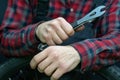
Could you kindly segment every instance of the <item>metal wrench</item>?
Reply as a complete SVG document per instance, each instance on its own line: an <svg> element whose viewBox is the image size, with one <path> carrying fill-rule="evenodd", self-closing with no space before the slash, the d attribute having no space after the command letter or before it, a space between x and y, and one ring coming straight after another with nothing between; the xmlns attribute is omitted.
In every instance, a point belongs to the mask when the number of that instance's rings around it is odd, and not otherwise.
<svg viewBox="0 0 120 80"><path fill-rule="evenodd" d="M74 30L75 30L80 27L82 27L80 26L86 23L91 22L95 19L101 16L105 13L105 6L98 6L98 7L94 9L85 16L82 18L71 24ZM45 49L45 48L49 46L46 44L41 43L38 45L38 49L41 51Z"/></svg>
<svg viewBox="0 0 120 80"><path fill-rule="evenodd" d="M80 26L86 23L91 22L95 19L101 16L105 13L105 6L99 6L93 10L87 14L87 15L82 18L71 24L75 30L76 29L80 27Z"/></svg>

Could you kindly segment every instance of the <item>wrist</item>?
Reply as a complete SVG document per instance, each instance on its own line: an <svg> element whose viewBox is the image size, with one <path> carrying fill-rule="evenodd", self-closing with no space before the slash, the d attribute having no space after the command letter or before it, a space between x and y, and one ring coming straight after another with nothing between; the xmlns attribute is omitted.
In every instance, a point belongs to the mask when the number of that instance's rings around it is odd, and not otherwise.
<svg viewBox="0 0 120 80"><path fill-rule="evenodd" d="M77 53L79 57L79 63L74 70L78 70L77 71L79 70L82 74L81 68L81 64L82 60L81 56L82 57L80 53L78 51L74 46L70 45L70 46L74 48L74 49Z"/></svg>
<svg viewBox="0 0 120 80"><path fill-rule="evenodd" d="M45 21L40 21L36 27L35 30L35 35L36 39L40 41L40 39L38 35L39 35L39 29L38 29L40 24L41 24Z"/></svg>
<svg viewBox="0 0 120 80"><path fill-rule="evenodd" d="M38 36L38 25L35 29L35 36L38 41L40 41L39 37Z"/></svg>

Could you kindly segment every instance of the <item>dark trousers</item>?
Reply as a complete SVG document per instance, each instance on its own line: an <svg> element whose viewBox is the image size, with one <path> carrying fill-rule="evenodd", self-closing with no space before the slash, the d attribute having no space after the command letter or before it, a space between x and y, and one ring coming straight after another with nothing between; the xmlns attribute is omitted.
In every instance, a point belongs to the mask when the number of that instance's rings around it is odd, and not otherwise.
<svg viewBox="0 0 120 80"><path fill-rule="evenodd" d="M50 80L50 77L49 77L44 74L39 73L37 70L33 71L34 70L31 70L29 66L23 66L25 67L21 67L20 70L22 70L22 73L18 72L20 71L18 70L13 73L16 73L12 76L13 78L11 79L16 80L22 80L20 79L27 80L33 80L33 78L36 80ZM61 77L59 80L106 80L106 79L100 76L100 75L93 72L90 72L90 71L83 74L82 74L78 71L74 71L70 72ZM8 58L7 58L4 56L0 54L0 64L4 64L4 62L6 62L10 59ZM10 66L4 66L8 68ZM16 69L18 68L17 66ZM12 65L11 63L10 65Z"/></svg>
<svg viewBox="0 0 120 80"><path fill-rule="evenodd" d="M6 61L9 59L1 54L0 55L0 64L2 64Z"/></svg>

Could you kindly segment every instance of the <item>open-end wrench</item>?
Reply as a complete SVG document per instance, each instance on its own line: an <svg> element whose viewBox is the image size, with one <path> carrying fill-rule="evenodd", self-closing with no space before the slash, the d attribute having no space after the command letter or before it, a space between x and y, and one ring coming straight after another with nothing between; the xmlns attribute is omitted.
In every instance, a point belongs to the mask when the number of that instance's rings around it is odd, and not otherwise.
<svg viewBox="0 0 120 80"><path fill-rule="evenodd" d="M80 27L82 27L80 26L86 23L91 22L95 19L101 16L105 13L105 6L99 6L93 10L87 14L87 15L82 18L71 24L72 25L74 29L76 29Z"/></svg>
<svg viewBox="0 0 120 80"><path fill-rule="evenodd" d="M97 18L101 16L105 13L105 6L98 6L98 7L94 9L85 16L82 18L71 24L74 30L75 30L80 27L82 26L80 25L84 25L83 24L91 22ZM38 45L38 49L41 51L47 47L49 46L46 44L41 43Z"/></svg>

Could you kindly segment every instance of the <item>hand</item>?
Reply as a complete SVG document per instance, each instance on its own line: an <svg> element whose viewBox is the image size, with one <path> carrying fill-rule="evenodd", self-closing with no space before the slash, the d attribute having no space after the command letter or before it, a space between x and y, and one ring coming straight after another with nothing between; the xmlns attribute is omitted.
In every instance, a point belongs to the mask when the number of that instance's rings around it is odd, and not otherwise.
<svg viewBox="0 0 120 80"><path fill-rule="evenodd" d="M43 71L46 75L51 76L51 80L57 80L64 74L74 69L80 62L80 57L78 53L73 47L69 46L51 46L47 48L38 54L34 56L30 63L31 68L34 69L37 67L38 71L42 73Z"/></svg>
<svg viewBox="0 0 120 80"><path fill-rule="evenodd" d="M36 33L37 37L42 41L40 42L47 43L49 45L61 44L63 41L69 38L70 35L71 37L74 33L74 30L70 24L63 18L59 17L59 18L54 19L50 21L45 22L39 25L37 29L36 28Z"/></svg>

